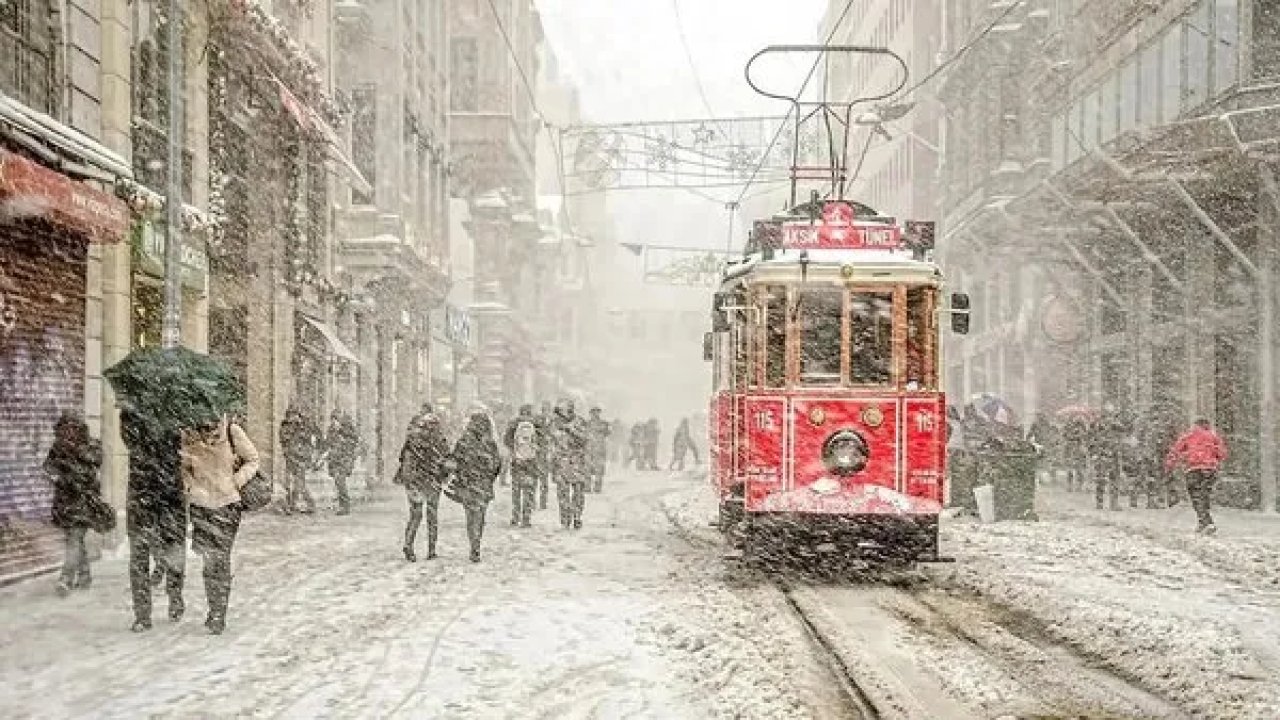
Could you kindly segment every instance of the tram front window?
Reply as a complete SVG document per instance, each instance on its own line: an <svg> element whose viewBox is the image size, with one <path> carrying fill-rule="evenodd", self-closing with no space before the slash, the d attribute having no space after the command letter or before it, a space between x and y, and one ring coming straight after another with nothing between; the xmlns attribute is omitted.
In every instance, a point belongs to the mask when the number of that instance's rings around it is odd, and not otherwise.
<svg viewBox="0 0 1280 720"><path fill-rule="evenodd" d="M797 296L797 325L800 336L800 383L808 385L839 385L841 376L841 364L843 293L838 289L801 290Z"/></svg>
<svg viewBox="0 0 1280 720"><path fill-rule="evenodd" d="M892 381L893 333L893 295L891 291L877 292L854 292L851 297L850 309L851 349L851 382L855 385L887 385Z"/></svg>

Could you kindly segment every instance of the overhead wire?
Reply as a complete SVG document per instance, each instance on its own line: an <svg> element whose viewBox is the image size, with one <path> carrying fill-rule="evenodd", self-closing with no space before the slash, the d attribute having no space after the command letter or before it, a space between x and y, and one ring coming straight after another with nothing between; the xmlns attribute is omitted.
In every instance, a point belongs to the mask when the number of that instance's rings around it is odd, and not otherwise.
<svg viewBox="0 0 1280 720"><path fill-rule="evenodd" d="M685 30L679 6L680 0L672 0L672 7L678 36L695 85L703 106L713 121L720 126L720 130L726 140L730 137L726 127L713 110L696 64Z"/></svg>
<svg viewBox="0 0 1280 720"><path fill-rule="evenodd" d="M784 118L761 157L734 204L740 204L759 173L787 125ZM857 0L848 0L842 12L833 25L824 43L828 45L835 36ZM823 56L819 54L807 74L798 92L797 97L802 95L820 66ZM787 114L787 119L796 112L794 106ZM800 117L796 117L797 123Z"/></svg>
<svg viewBox="0 0 1280 720"><path fill-rule="evenodd" d="M1015 0L1011 4L977 34L971 38L946 60L940 63L920 80L910 87L896 94L894 100L909 95L932 80L948 67L958 61L984 39L1010 15L1027 1L1025 0Z"/></svg>

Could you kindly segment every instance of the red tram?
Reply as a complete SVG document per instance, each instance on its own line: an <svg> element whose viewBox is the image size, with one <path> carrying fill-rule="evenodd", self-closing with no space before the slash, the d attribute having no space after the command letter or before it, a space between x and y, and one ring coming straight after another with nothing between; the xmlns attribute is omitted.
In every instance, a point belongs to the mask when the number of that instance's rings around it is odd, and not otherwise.
<svg viewBox="0 0 1280 720"><path fill-rule="evenodd" d="M943 278L937 266L925 258L914 234L932 235L932 223L907 223L905 230L865 205L843 202L814 202L788 214L757 222L745 259L728 267L714 300L712 331L703 352L712 363L714 392L710 409L711 478L720 500L720 528L750 549L762 535L806 536L817 549L850 542L852 548L909 560L937 559L938 518L946 497L946 409L940 371L939 318L950 311L941 302ZM952 315L955 330L967 330L967 313ZM955 295L951 305L967 308L966 296Z"/></svg>

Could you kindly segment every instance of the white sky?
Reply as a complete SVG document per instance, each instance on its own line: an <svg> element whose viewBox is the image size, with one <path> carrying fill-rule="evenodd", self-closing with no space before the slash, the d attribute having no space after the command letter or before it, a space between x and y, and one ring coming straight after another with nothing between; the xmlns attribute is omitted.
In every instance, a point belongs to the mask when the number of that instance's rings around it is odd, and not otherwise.
<svg viewBox="0 0 1280 720"><path fill-rule="evenodd" d="M664 120L707 116L678 35L677 10L710 103L717 115L785 114L787 105L757 97L743 81L743 67L748 57L769 44L814 43L826 0L536 0L547 34L564 70L578 81L582 93L583 113L587 121ZM782 87L797 86L805 71L800 57L786 73L796 79ZM775 79L783 80L781 68L773 68Z"/></svg>
<svg viewBox="0 0 1280 720"><path fill-rule="evenodd" d="M575 80L580 90L584 122L608 122L704 118L708 114L699 95L678 32L682 26L712 109L719 116L784 115L788 105L757 96L743 80L743 66L756 51L773 44L811 44L816 42L827 0L535 0L562 72ZM620 241L696 247L724 247L729 217L722 206L682 191L627 191L609 196ZM794 92L813 63L811 55L760 62L759 81L781 92ZM737 190L719 189L714 194L727 200L737 196Z"/></svg>

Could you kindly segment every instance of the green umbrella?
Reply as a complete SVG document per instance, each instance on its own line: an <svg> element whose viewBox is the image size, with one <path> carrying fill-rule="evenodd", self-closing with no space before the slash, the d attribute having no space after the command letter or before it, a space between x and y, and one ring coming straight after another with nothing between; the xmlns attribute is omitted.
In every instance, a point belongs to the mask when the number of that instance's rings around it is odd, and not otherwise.
<svg viewBox="0 0 1280 720"><path fill-rule="evenodd" d="M149 348L134 351L104 372L118 396L140 414L176 427L193 427L213 421L225 414L243 412L245 402L243 387L230 367L221 360L183 347L170 348Z"/></svg>

